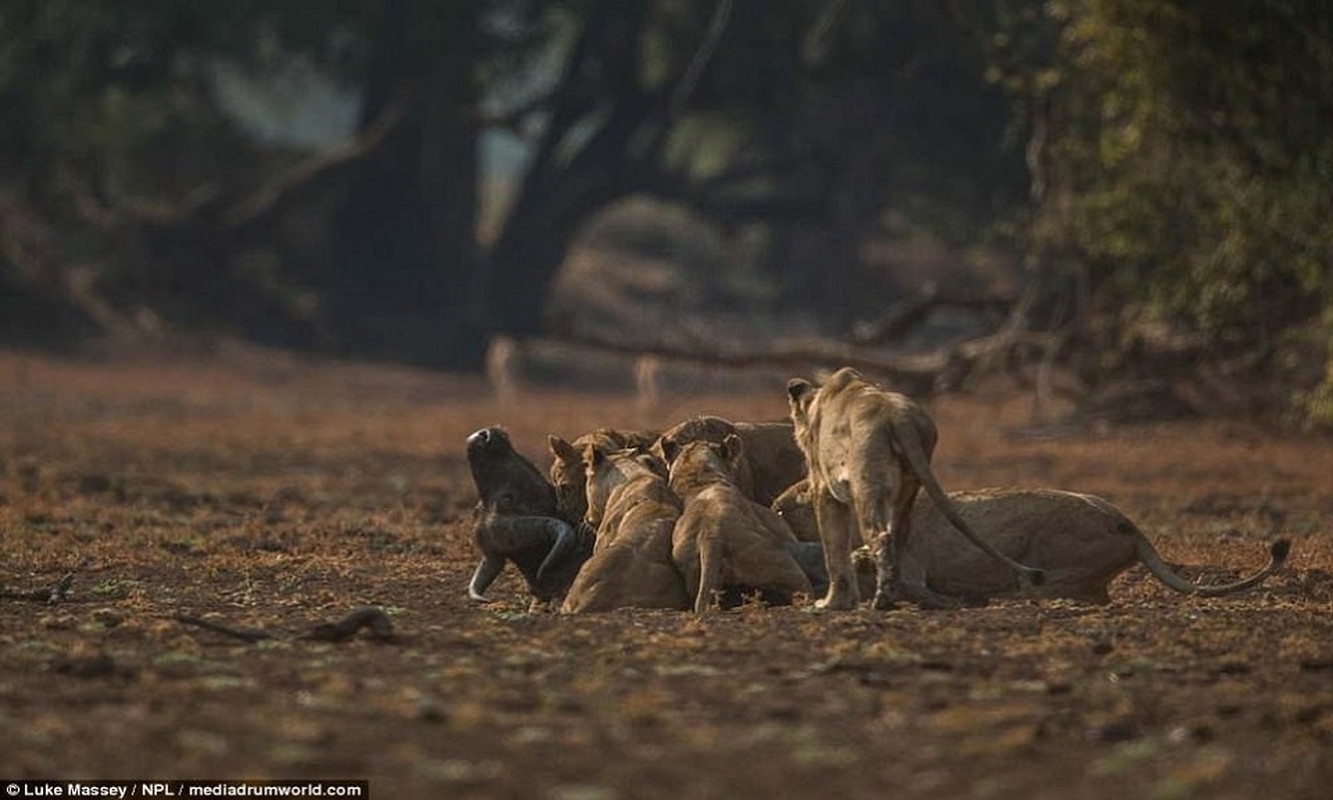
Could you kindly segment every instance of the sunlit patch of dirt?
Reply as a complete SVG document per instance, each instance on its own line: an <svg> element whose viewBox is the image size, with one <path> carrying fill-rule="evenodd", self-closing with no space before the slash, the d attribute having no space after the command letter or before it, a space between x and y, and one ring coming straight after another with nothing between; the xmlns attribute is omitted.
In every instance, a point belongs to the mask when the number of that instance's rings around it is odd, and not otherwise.
<svg viewBox="0 0 1333 800"><path fill-rule="evenodd" d="M1028 397L1007 390L933 400L942 435L935 462L946 487L1051 486L1103 494L1124 509L1191 580L1225 581L1260 565L1275 517L1294 544L1289 567L1255 592L1224 599L1181 598L1135 568L1112 583L1110 606L1008 601L960 611L816 613L809 604L770 609L751 604L700 621L685 613L632 611L582 617L529 615L517 576L503 575L491 607L469 604L463 587L475 561L468 528L473 494L462 443L479 426L505 423L519 449L544 466L547 433L571 437L600 425L662 427L704 410L746 420L782 417L784 397L679 398L654 411L606 396L545 395L498 406L475 378L242 351L193 362L72 362L0 353L0 586L39 593L72 573L71 593L60 603L0 599L0 772L11 777L368 777L376 796L607 798L858 797L1317 797L1333 782L1333 452L1328 439L1272 435L1254 423L1196 421L1015 435L1031 423ZM340 644L301 638L312 627L369 604L387 612L398 638L387 644L364 632ZM177 621L178 614L270 635L255 644Z"/></svg>

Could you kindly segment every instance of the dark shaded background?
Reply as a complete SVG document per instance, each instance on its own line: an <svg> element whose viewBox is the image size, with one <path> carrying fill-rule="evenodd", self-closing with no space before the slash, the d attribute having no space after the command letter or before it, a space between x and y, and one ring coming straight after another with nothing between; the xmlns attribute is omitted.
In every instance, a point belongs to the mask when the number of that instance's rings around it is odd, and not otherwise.
<svg viewBox="0 0 1333 800"><path fill-rule="evenodd" d="M6 0L0 11L0 303L8 342L66 347L96 341L143 343L236 336L278 346L476 370L493 335L600 339L689 352L702 331L735 331L734 349L773 347L795 333L884 351L949 346L1001 331L1000 362L1062 367L1080 396L1098 398L1129 381L1172 408L1233 413L1280 412L1307 423L1331 417L1327 372L1333 149L1324 131L1333 109L1333 27L1327 5L1316 0L1211 4L1139 0L1001 1L813 0L769 2L537 0L204 2ZM611 271L570 269L589 252L613 264Z"/></svg>

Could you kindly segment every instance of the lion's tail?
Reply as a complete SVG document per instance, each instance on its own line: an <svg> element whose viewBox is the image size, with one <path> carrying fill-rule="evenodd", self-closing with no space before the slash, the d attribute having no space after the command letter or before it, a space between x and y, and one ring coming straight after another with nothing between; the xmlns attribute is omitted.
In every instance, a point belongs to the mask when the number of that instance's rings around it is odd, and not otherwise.
<svg viewBox="0 0 1333 800"><path fill-rule="evenodd" d="M910 468L938 509L953 526L967 537L973 544L996 560L1008 566L1018 574L1021 583L1033 586L1044 584L1045 575L1043 570L1022 564L1010 558L988 541L979 536L975 531L957 511L951 500L938 483L918 433L912 425L895 426L895 434Z"/></svg>
<svg viewBox="0 0 1333 800"><path fill-rule="evenodd" d="M1178 592L1206 597L1225 595L1251 588L1260 584L1274 572L1283 566L1290 549L1290 541L1284 538L1277 539L1270 545L1270 559L1266 565L1252 575L1236 582L1226 584L1202 586L1191 583L1174 572L1164 561L1148 539L1140 534L1136 546L1136 553L1139 560L1161 583Z"/></svg>
<svg viewBox="0 0 1333 800"><path fill-rule="evenodd" d="M717 592L721 590L721 571L724 557L721 536L702 536L699 540L700 577L694 608L696 615L703 616L711 610Z"/></svg>

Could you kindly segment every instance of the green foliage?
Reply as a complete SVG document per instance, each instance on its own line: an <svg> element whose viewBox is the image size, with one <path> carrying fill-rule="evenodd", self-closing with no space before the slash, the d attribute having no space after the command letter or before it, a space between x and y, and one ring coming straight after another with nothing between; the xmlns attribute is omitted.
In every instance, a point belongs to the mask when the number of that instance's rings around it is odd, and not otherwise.
<svg viewBox="0 0 1333 800"><path fill-rule="evenodd" d="M1140 0L1091 0L1074 5L1064 45L1071 60L1071 92L1092 88L1101 101L1092 118L1064 144L1071 174L1070 236L1078 252L1098 268L1145 290L1167 310L1184 314L1209 333L1274 331L1312 316L1333 299L1333 240L1325 230L1333 204L1333 146L1319 122L1333 115L1332 53L1326 4L1249 2L1228 3L1224 14L1213 6Z"/></svg>
<svg viewBox="0 0 1333 800"><path fill-rule="evenodd" d="M110 201L141 197L165 202L233 174L244 151L243 142L212 102L207 59L225 57L231 50L216 32L228 30L229 14L210 5L142 0L114 3L73 0L10 2L0 14L0 124L10 158L0 179L24 184L51 203L69 192L73 183Z"/></svg>
<svg viewBox="0 0 1333 800"><path fill-rule="evenodd" d="M1216 343L1243 347L1278 344L1288 331L1319 324L1320 315L1333 306L1333 234L1327 224L1333 209L1333 143L1325 127L1333 112L1333 7L1317 0L1237 0L1216 5L1174 0L1072 0L1047 5L1048 16L1062 25L1062 35L1052 57L1060 76L1052 91L1052 186L1036 232L1048 246L1086 271L1094 285L1112 286L1130 301L1143 300L1189 324Z"/></svg>
<svg viewBox="0 0 1333 800"><path fill-rule="evenodd" d="M63 183L71 176L111 202L126 196L169 204L198 191L234 184L238 191L258 177L245 171L271 168L261 143L248 140L219 106L215 84L217 70L222 64L262 78L279 72L297 60L354 86L364 86L372 80L371 48L386 3L350 0L268 3L251 0L223 3L194 0L8 0L0 9L0 145L10 157L0 165L0 179L58 196ZM404 75L423 76L436 70L430 62L454 57L466 19L482 5L481 1L441 3L405 1L405 29L399 51ZM503 40L511 67L530 55L543 30L532 3L488 3L503 20L485 28L477 45L489 57Z"/></svg>
<svg viewBox="0 0 1333 800"><path fill-rule="evenodd" d="M1303 416L1305 423L1312 427L1320 427L1326 429L1333 428L1333 360L1331 360L1327 371L1322 382L1312 390L1299 393L1296 398L1296 406Z"/></svg>

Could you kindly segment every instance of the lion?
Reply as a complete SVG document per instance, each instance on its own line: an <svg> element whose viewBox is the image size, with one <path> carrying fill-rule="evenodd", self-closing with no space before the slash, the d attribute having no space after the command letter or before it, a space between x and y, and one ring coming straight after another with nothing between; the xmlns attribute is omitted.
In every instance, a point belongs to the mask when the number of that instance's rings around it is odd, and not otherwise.
<svg viewBox="0 0 1333 800"><path fill-rule="evenodd" d="M1039 586L1022 586L1011 571L963 544L962 537L930 498L917 499L912 511L913 539L903 555L902 571L922 576L931 590L971 602L999 598L1067 599L1098 604L1110 603L1108 584L1130 566L1141 563L1154 578L1176 592L1206 597L1226 595L1257 586L1284 564L1291 542L1280 537L1271 544L1268 564L1244 579L1221 585L1196 585L1183 579L1167 565L1146 535L1109 501L1093 495L1050 489L991 488L948 493L952 506L1001 551L1044 570L1046 580ZM795 532L800 528L814 529L814 517L807 483L795 484L773 504ZM814 584L827 577L807 569Z"/></svg>
<svg viewBox="0 0 1333 800"><path fill-rule="evenodd" d="M607 453L594 444L586 444L585 454L588 518L597 523L596 543L590 559L580 567L560 609L565 613L600 612L624 607L685 609L690 606L684 583L672 560L672 532L681 512L680 500L668 489L663 473L665 467L653 456L628 450ZM557 550L550 555L553 563L563 562L565 556Z"/></svg>
<svg viewBox="0 0 1333 800"><path fill-rule="evenodd" d="M703 415L685 421L664 432L652 450L667 463L671 462L664 449L666 442L672 442L677 448L694 441L704 441L719 444L730 434L738 435L743 445L743 451L731 467L735 483L746 496L766 507L787 487L804 477L806 472L805 457L794 438L792 424L786 421L754 423L729 421L718 416Z"/></svg>
<svg viewBox="0 0 1333 800"><path fill-rule="evenodd" d="M907 396L878 388L853 368L842 368L820 386L796 377L787 384L795 439L807 460L815 511L829 579L828 592L816 605L828 609L853 609L861 598L851 565L851 548L858 532L876 557L877 583L873 607L886 610L902 598L928 608L954 607L956 602L930 589L920 575L902 572L903 556L912 539L910 510L920 487L937 503L948 520L977 547L1018 574L1026 583L1040 584L1042 572L1013 560L977 534L949 503L929 464L937 439L936 427L929 415Z"/></svg>
<svg viewBox="0 0 1333 800"><path fill-rule="evenodd" d="M797 542L776 512L747 498L734 483L728 464L735 463L744 445L737 434L728 434L720 445L698 440L680 447L672 440L664 440L666 452L671 458L669 487L685 504L673 535L672 557L684 577L686 590L694 599L695 614L704 615L713 607L715 597L725 590L758 591L770 602L790 603L795 593L811 594L811 583L788 549Z"/></svg>
<svg viewBox="0 0 1333 800"><path fill-rule="evenodd" d="M566 519L583 520L587 510L585 486L586 482L585 447L594 445L605 453L625 449L633 449L646 452L659 437L659 432L644 430L622 430L610 428L600 428L576 438L572 443L554 435L548 436L548 449L553 459L548 472L550 480L555 487L559 509Z"/></svg>
<svg viewBox="0 0 1333 800"><path fill-rule="evenodd" d="M781 516L798 541L819 543L819 530L815 513L811 484L809 478L803 478L790 486L771 502L770 508Z"/></svg>
<svg viewBox="0 0 1333 800"><path fill-rule="evenodd" d="M467 458L479 497L474 516L473 538L482 556L469 583L469 597L478 602L492 602L484 593L501 573L508 562L513 562L525 579L532 597L531 609L536 610L559 601L574 578L574 568L555 568L545 563L558 542L569 554L591 551L591 536L560 516L554 488L533 464L514 449L507 433L497 425L476 431L466 438Z"/></svg>

